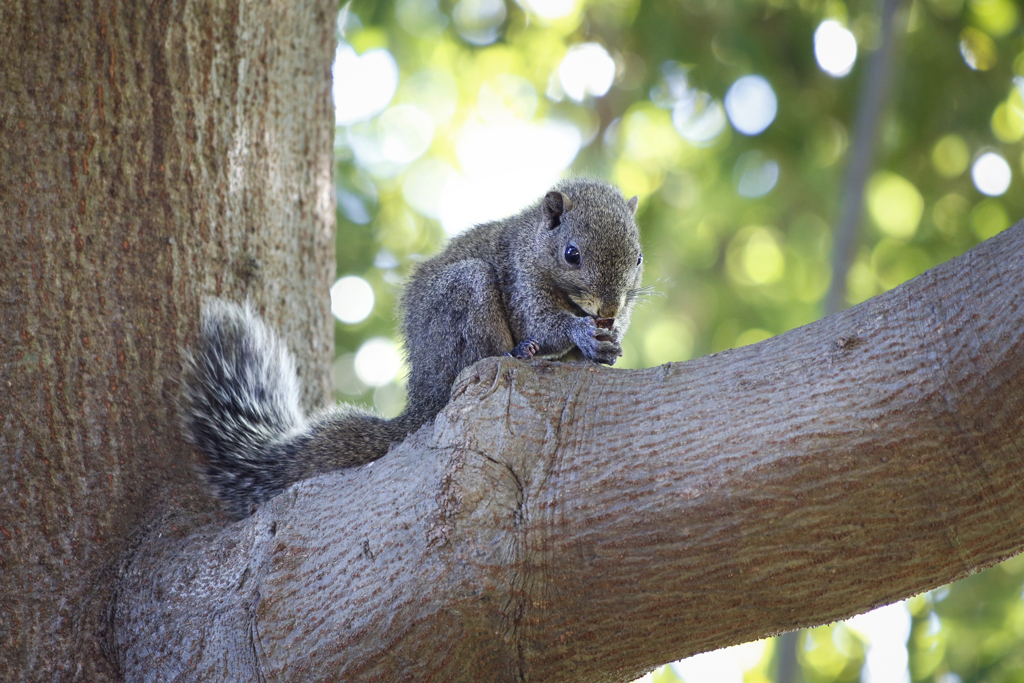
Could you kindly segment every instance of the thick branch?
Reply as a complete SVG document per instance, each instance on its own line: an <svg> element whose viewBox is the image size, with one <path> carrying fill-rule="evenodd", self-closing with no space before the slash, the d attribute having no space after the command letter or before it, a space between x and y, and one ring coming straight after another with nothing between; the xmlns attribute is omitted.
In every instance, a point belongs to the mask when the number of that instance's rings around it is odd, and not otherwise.
<svg viewBox="0 0 1024 683"><path fill-rule="evenodd" d="M242 522L181 540L165 537L144 543L124 584L116 612L120 652L130 676L152 675L167 643L198 642L194 651L174 651L173 659L192 673L229 672L237 680L256 675L364 680L446 680L625 680L664 661L802 626L828 622L963 577L1024 549L1021 460L1024 449L1024 306L1024 222L964 255L860 306L759 344L679 364L628 372L594 366L490 359L466 371L441 417L379 462L302 482ZM251 637L253 646L226 654L201 642L241 642Z"/></svg>

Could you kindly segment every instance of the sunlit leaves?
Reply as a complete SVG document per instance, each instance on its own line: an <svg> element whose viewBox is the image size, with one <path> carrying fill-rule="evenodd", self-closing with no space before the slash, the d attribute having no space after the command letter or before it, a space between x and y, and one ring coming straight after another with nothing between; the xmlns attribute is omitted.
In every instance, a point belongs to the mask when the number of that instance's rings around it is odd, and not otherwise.
<svg viewBox="0 0 1024 683"><path fill-rule="evenodd" d="M381 49L371 50L359 56L351 46L343 44L338 47L334 70L334 94L337 125L346 125L366 119L380 112L391 100L398 85L398 67L392 55L386 50Z"/></svg>
<svg viewBox="0 0 1024 683"><path fill-rule="evenodd" d="M731 278L738 283L749 286L765 285L779 282L785 274L785 259L779 243L779 238L773 229L763 226L749 226L740 230L730 243L727 255L727 267Z"/></svg>
<svg viewBox="0 0 1024 683"><path fill-rule="evenodd" d="M972 230L979 240L987 239L1004 230L1012 224L1010 218L1001 202L994 199L987 199L975 206L970 215L970 224Z"/></svg>
<svg viewBox="0 0 1024 683"><path fill-rule="evenodd" d="M911 667L915 681L928 680L925 676L930 669L938 680L950 680L944 675L953 674L964 683L1019 681L1024 668L1024 603L1021 598L1021 585L1024 580L1024 564L1019 556L992 569L959 582L947 589L940 589L910 602L915 621L909 646ZM935 649L941 651L941 661L936 661Z"/></svg>
<svg viewBox="0 0 1024 683"><path fill-rule="evenodd" d="M913 183L894 173L883 171L875 174L869 181L867 191L867 200L869 212L874 222L885 235L900 239L909 239L914 235L923 214L924 204L923 198Z"/></svg>
<svg viewBox="0 0 1024 683"><path fill-rule="evenodd" d="M947 236L952 237L963 231L971 206L970 202L963 196L957 193L950 193L940 198L935 202L932 212L932 219L937 228Z"/></svg>
<svg viewBox="0 0 1024 683"><path fill-rule="evenodd" d="M644 359L657 364L688 359L692 357L695 335L693 323L683 316L676 316L661 319L653 323L642 338L642 346L644 354Z"/></svg>
<svg viewBox="0 0 1024 683"><path fill-rule="evenodd" d="M678 62L666 61L660 67L661 77L657 83L650 91L650 99L658 106L672 111L672 122L679 135L695 146L703 147L712 144L723 131L726 124L725 112L721 104L708 93L690 84L689 75L690 68Z"/></svg>
<svg viewBox="0 0 1024 683"><path fill-rule="evenodd" d="M967 168L970 161L970 155L968 146L961 136L954 134L947 134L937 141L932 150L931 159L936 170L943 176L950 178L954 178L962 174Z"/></svg>
<svg viewBox="0 0 1024 683"><path fill-rule="evenodd" d="M495 42L499 36L501 27L506 17L506 7L503 0L458 0L452 10L452 17L459 35L468 42L474 45L488 45Z"/></svg>
<svg viewBox="0 0 1024 683"><path fill-rule="evenodd" d="M864 661L864 645L856 635L844 624L834 624L806 630L803 634L803 642L797 653L801 666L802 678L809 683L854 683L859 680Z"/></svg>
<svg viewBox="0 0 1024 683"><path fill-rule="evenodd" d="M856 59L858 50L854 34L837 21L829 19L822 22L814 32L814 48L815 56L820 67L832 77L842 77L848 74L852 69Z"/></svg>
<svg viewBox="0 0 1024 683"><path fill-rule="evenodd" d="M740 196L753 199L764 196L773 189L778 181L780 169L778 162L773 159L768 158L758 150L753 150L740 156L734 167L733 176L737 191Z"/></svg>
<svg viewBox="0 0 1024 683"><path fill-rule="evenodd" d="M628 195L636 194L645 196L657 191L664 181L667 171L696 153L678 134L673 127L670 114L652 103L640 101L631 106L627 112L606 131L606 145L617 153L618 158L611 173L611 179Z"/></svg>
<svg viewBox="0 0 1024 683"><path fill-rule="evenodd" d="M394 335L394 300L409 269L460 227L509 214L535 198L561 173L587 173L607 178L641 199L640 219L648 282L664 295L648 298L634 314L621 365L641 368L755 342L819 318L832 274L831 247L851 153L857 145L855 118L870 60L879 47L880 25L876 2L791 2L787 0L684 0L644 3L632 0L397 0L392 3L354 5L346 30L334 98L341 107L338 135L339 274L356 276L372 287L373 303L366 317L338 323L336 384L347 400L372 402L390 415L401 407L400 376L374 389L355 370L356 353L370 338ZM1020 42L1021 7L1016 0L918 0L903 4L899 59L863 204L865 227L846 278L850 305L885 291L1005 229L1024 215L1024 51ZM984 581L969 590L986 605L972 612L957 583L943 600L929 597L912 604L913 624L908 644L913 680L1010 680L1024 669L1012 653L1024 650L1024 603L1018 594L1024 577L1013 575L1017 592L987 593ZM857 681L865 661L865 643L844 625L811 630L800 650L804 681ZM386 69L366 70L386 52L396 64L397 90ZM772 675L761 663L744 674L749 683ZM652 680L679 680L669 669Z"/></svg>
<svg viewBox="0 0 1024 683"><path fill-rule="evenodd" d="M848 147L849 139L846 127L835 118L826 116L817 121L809 134L808 147L811 153L810 160L814 165L824 168L831 166L840 160Z"/></svg>
<svg viewBox="0 0 1024 683"><path fill-rule="evenodd" d="M570 16L579 10L581 3L577 0L523 0L520 3L534 16L536 16L540 21L551 22L565 18Z"/></svg>
<svg viewBox="0 0 1024 683"><path fill-rule="evenodd" d="M337 280L330 289L331 309L334 316L343 322L352 324L361 322L366 319L372 310L374 302L374 296L372 288L363 278L356 276L345 276Z"/></svg>
<svg viewBox="0 0 1024 683"><path fill-rule="evenodd" d="M559 66L558 73L563 91L575 101L581 102L588 96L600 97L606 94L614 81L616 70L615 62L603 47L596 43L585 43L571 47Z"/></svg>
<svg viewBox="0 0 1024 683"><path fill-rule="evenodd" d="M970 0L969 4L971 19L983 30L995 37L1001 37L1007 35L1016 28L1019 22L1020 11L1018 5L1012 0Z"/></svg>
<svg viewBox="0 0 1024 683"><path fill-rule="evenodd" d="M374 264L361 274L347 255L345 268L372 283L379 302L367 321L339 331L339 343L354 349L361 334L390 332L394 284L419 254L434 251L445 233L510 213L540 194L567 166L604 176L643 199L640 219L651 256L647 267L666 296L649 301L632 331L639 339L661 318L686 320L690 333L676 348L680 358L747 342L766 332L776 333L819 316L831 268L829 250L804 248L799 217L814 214L823 226L833 221L852 139L853 114L866 56L878 47L878 20L870 6L833 2L820 9L779 4L774 14L760 16L753 5L734 2L645 5L631 0L566 0L556 3L402 0L370 21L358 6L350 14L345 34L345 72L389 53L398 65L398 87L391 96L390 76L347 74L339 78L337 100L365 107L340 120L362 119L339 130L339 206L346 225L367 224L377 230L376 252L350 240L371 261L394 264L374 276ZM1020 23L1019 11L1011 0L923 0L913 11L902 64L919 72L899 74L876 171L864 199L871 230L847 277L850 304L872 296L1006 228L1024 209L1015 186L1024 135L1024 54L1013 53L1008 38ZM662 363L669 346L636 342L631 363ZM363 97L357 83L372 83L380 95ZM991 83L976 79L982 68L995 77Z"/></svg>
<svg viewBox="0 0 1024 683"><path fill-rule="evenodd" d="M1014 143L1024 138L1024 112L1018 92L1015 89L1008 100L998 105L993 113L991 120L991 128L994 135L999 141L1006 143Z"/></svg>
<svg viewBox="0 0 1024 683"><path fill-rule="evenodd" d="M1012 179L1012 171L1006 160L1000 154L990 151L982 154L976 159L971 168L971 177L978 191L989 196L998 196L1004 194L1009 187Z"/></svg>
<svg viewBox="0 0 1024 683"><path fill-rule="evenodd" d="M960 41L960 50L966 64L973 70L984 71L991 69L996 65L998 58L998 52L995 42L984 32L972 27L967 27L961 32Z"/></svg>
<svg viewBox="0 0 1024 683"><path fill-rule="evenodd" d="M764 131L774 120L778 109L778 101L774 91L768 81L761 75L746 75L736 80L726 93L724 101L725 109L730 121L736 130L746 135L757 135Z"/></svg>
<svg viewBox="0 0 1024 683"><path fill-rule="evenodd" d="M422 38L434 38L440 35L449 24L449 16L441 11L436 0L396 0L395 7L396 18L403 29L412 35Z"/></svg>

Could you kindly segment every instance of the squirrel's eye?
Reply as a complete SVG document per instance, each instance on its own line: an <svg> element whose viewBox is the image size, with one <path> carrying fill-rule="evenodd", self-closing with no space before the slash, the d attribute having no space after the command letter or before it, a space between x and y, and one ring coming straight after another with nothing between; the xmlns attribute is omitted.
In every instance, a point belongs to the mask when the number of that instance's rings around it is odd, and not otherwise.
<svg viewBox="0 0 1024 683"><path fill-rule="evenodd" d="M570 243L566 247L564 253L564 258L567 263L574 266L580 265L581 259L581 255L578 249L575 245Z"/></svg>
<svg viewBox="0 0 1024 683"><path fill-rule="evenodd" d="M640 266L643 260L643 256L642 253L638 256L637 266Z"/></svg>

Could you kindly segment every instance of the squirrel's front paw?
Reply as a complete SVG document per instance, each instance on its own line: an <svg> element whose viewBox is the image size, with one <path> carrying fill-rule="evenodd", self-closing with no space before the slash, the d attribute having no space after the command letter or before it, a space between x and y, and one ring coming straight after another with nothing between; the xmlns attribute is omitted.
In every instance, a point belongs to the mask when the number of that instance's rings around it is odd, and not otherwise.
<svg viewBox="0 0 1024 683"><path fill-rule="evenodd" d="M529 338L516 345L514 349L509 353L505 354L518 359L531 359L540 349L540 343L536 340L532 338Z"/></svg>
<svg viewBox="0 0 1024 683"><path fill-rule="evenodd" d="M593 318L587 317L579 317L575 319L570 332L573 341L587 359L612 366L622 353L617 332L613 329L600 328Z"/></svg>

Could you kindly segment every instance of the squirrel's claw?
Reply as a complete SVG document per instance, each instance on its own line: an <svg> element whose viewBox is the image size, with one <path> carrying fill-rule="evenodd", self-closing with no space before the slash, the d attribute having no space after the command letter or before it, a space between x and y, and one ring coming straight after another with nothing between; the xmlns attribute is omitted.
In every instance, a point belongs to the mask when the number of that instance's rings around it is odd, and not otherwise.
<svg viewBox="0 0 1024 683"><path fill-rule="evenodd" d="M508 355L518 359L528 360L533 357L540 349L540 343L535 339L529 338L519 343Z"/></svg>

